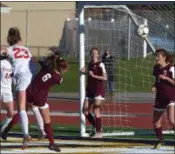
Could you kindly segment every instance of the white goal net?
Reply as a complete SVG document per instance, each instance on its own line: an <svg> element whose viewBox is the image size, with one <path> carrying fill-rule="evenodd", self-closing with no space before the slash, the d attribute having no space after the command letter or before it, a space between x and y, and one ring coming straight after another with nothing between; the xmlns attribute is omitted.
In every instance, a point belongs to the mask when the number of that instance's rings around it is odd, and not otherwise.
<svg viewBox="0 0 175 154"><path fill-rule="evenodd" d="M152 75L152 70L155 63L155 58L154 53L156 49L161 48L165 49L173 54L174 52L174 5L157 5L149 6L145 5L138 8L136 7L131 9L130 7L125 5L119 6L120 5L105 6L86 6L84 10L84 25L85 33L84 31L85 38L84 47L86 59L88 61L89 52L92 47L98 47L102 55L108 49L113 57L112 65L113 69L112 74L114 78L114 87L113 92L107 85L106 92L107 98L102 107L102 112L104 132L108 134L116 134L113 132L118 132L132 130L136 131L142 129L152 129L152 108L155 96L151 92L151 88L154 82L154 79ZM137 31L139 24L144 24L148 26L149 30L148 36L144 39L137 35ZM164 130L171 129L165 116L163 123ZM110 75L111 71L107 73Z"/></svg>

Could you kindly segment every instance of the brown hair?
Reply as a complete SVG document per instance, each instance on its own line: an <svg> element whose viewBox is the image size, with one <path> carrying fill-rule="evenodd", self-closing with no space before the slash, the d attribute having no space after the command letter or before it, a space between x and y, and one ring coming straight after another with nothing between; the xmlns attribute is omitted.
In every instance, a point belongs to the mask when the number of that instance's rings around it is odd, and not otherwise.
<svg viewBox="0 0 175 154"><path fill-rule="evenodd" d="M100 55L100 52L98 48L96 47L92 47L90 50L90 54L92 54L93 50L97 50L99 55Z"/></svg>
<svg viewBox="0 0 175 154"><path fill-rule="evenodd" d="M164 57L166 57L165 60L166 63L169 63L173 65L173 56L164 49L157 49L156 51L156 55L160 54Z"/></svg>
<svg viewBox="0 0 175 154"><path fill-rule="evenodd" d="M60 70L66 70L68 68L68 64L66 60L65 60L60 56L58 52L56 54L54 53L50 54L47 58L46 56L46 63L47 63L50 70L56 70L60 72L62 71Z"/></svg>
<svg viewBox="0 0 175 154"><path fill-rule="evenodd" d="M18 43L21 39L21 37L19 29L15 27L11 27L13 28L10 28L8 32L7 41L10 47L11 46L12 46Z"/></svg>

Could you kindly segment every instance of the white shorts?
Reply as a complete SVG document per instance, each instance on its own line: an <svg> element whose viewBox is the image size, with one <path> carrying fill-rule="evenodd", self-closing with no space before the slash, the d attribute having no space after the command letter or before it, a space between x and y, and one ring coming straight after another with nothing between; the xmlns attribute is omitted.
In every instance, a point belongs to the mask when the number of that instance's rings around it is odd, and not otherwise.
<svg viewBox="0 0 175 154"><path fill-rule="evenodd" d="M16 91L25 91L28 87L31 82L32 78L32 74L30 73L21 73L23 74L18 74L14 76L13 81L13 83L15 86Z"/></svg>
<svg viewBox="0 0 175 154"><path fill-rule="evenodd" d="M101 100L105 100L105 98L100 95L93 98L87 97L84 98L88 100L96 99Z"/></svg>
<svg viewBox="0 0 175 154"><path fill-rule="evenodd" d="M12 92L8 92L10 93L1 93L0 97L0 101L1 99L3 103L9 103L13 102L13 97Z"/></svg>

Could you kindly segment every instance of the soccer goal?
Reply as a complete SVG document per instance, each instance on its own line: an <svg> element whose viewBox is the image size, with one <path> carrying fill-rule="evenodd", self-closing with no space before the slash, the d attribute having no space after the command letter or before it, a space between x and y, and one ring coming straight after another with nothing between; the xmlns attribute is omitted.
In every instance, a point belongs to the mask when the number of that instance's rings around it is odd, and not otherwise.
<svg viewBox="0 0 175 154"><path fill-rule="evenodd" d="M85 6L81 10L78 21L79 23L79 50L80 70L85 64L85 60L86 56L89 56L89 51L91 47L98 47L103 55L104 50L109 50L114 58L113 64L114 68L114 88L112 100L106 100L102 107L102 112L104 132L104 136L119 135L133 135L149 129L151 129L145 133L150 133L152 126L152 108L155 96L151 92L151 88L154 82L154 79L152 75L152 70L155 63L155 58L154 54L156 49L160 48L164 48L173 54L174 50L174 9L175 9L173 4L168 4L164 5L145 5L141 7L131 8L130 6L122 5L97 5L99 6L91 5ZM85 118L82 112L83 103L85 95L85 86L84 88L85 77L80 74L80 116L81 136L86 136L86 123ZM170 126L165 116L163 122L165 133L172 133ZM106 88L106 93L109 93L110 89Z"/></svg>

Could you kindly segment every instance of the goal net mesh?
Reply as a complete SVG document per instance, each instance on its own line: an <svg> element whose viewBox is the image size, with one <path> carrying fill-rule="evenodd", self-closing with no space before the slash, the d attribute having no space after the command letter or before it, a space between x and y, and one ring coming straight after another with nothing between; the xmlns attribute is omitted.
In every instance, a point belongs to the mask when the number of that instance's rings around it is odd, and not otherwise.
<svg viewBox="0 0 175 154"><path fill-rule="evenodd" d="M149 40L155 49L159 48L163 48L170 52L174 52L174 10L172 5L168 6L155 5L153 6L144 6L138 9L129 10L133 13L129 14L125 9L121 8L92 8L85 9L85 51L87 56L89 56L90 47L98 47L102 56L105 50L109 50L114 59L112 67L114 67L112 71L108 71L106 67L109 77L111 72L115 79L110 82L110 76L107 85L114 82L114 91L111 90L110 85L106 87L106 100L103 105L102 110L103 123L104 129L109 132L122 131L127 130L127 128L131 128L142 129L151 128L152 108L152 103L154 103L154 96L151 92L151 88L154 82L152 74L153 65L155 64L152 48L141 37L137 35L137 29L139 24L147 24L150 31L148 37ZM164 129L171 129L165 117L164 120ZM135 23L132 18L137 22Z"/></svg>
<svg viewBox="0 0 175 154"><path fill-rule="evenodd" d="M108 6L107 5L101 6L87 6L85 9L85 51L86 61L89 61L89 52L92 47L98 47L102 56L105 50L109 50L113 58L111 62L112 71L107 70L108 76L113 76L114 80L110 81L107 81L106 88L106 99L102 106L103 128L104 132L116 132L132 130L148 129L152 129L152 109L155 97L151 92L152 85L154 84L154 78L152 74L152 70L155 63L155 58L154 53L156 49L161 48L165 49L173 54L174 52L174 5L139 5L125 7L119 7L118 5ZM148 41L146 41L137 34L137 29L139 24L146 24L149 29L149 33L147 37ZM171 128L165 116L164 115L163 124L163 128L167 130ZM73 21L69 21L69 24L73 23L78 25L78 20L76 19ZM114 87L111 91L110 85L110 83L114 84Z"/></svg>

